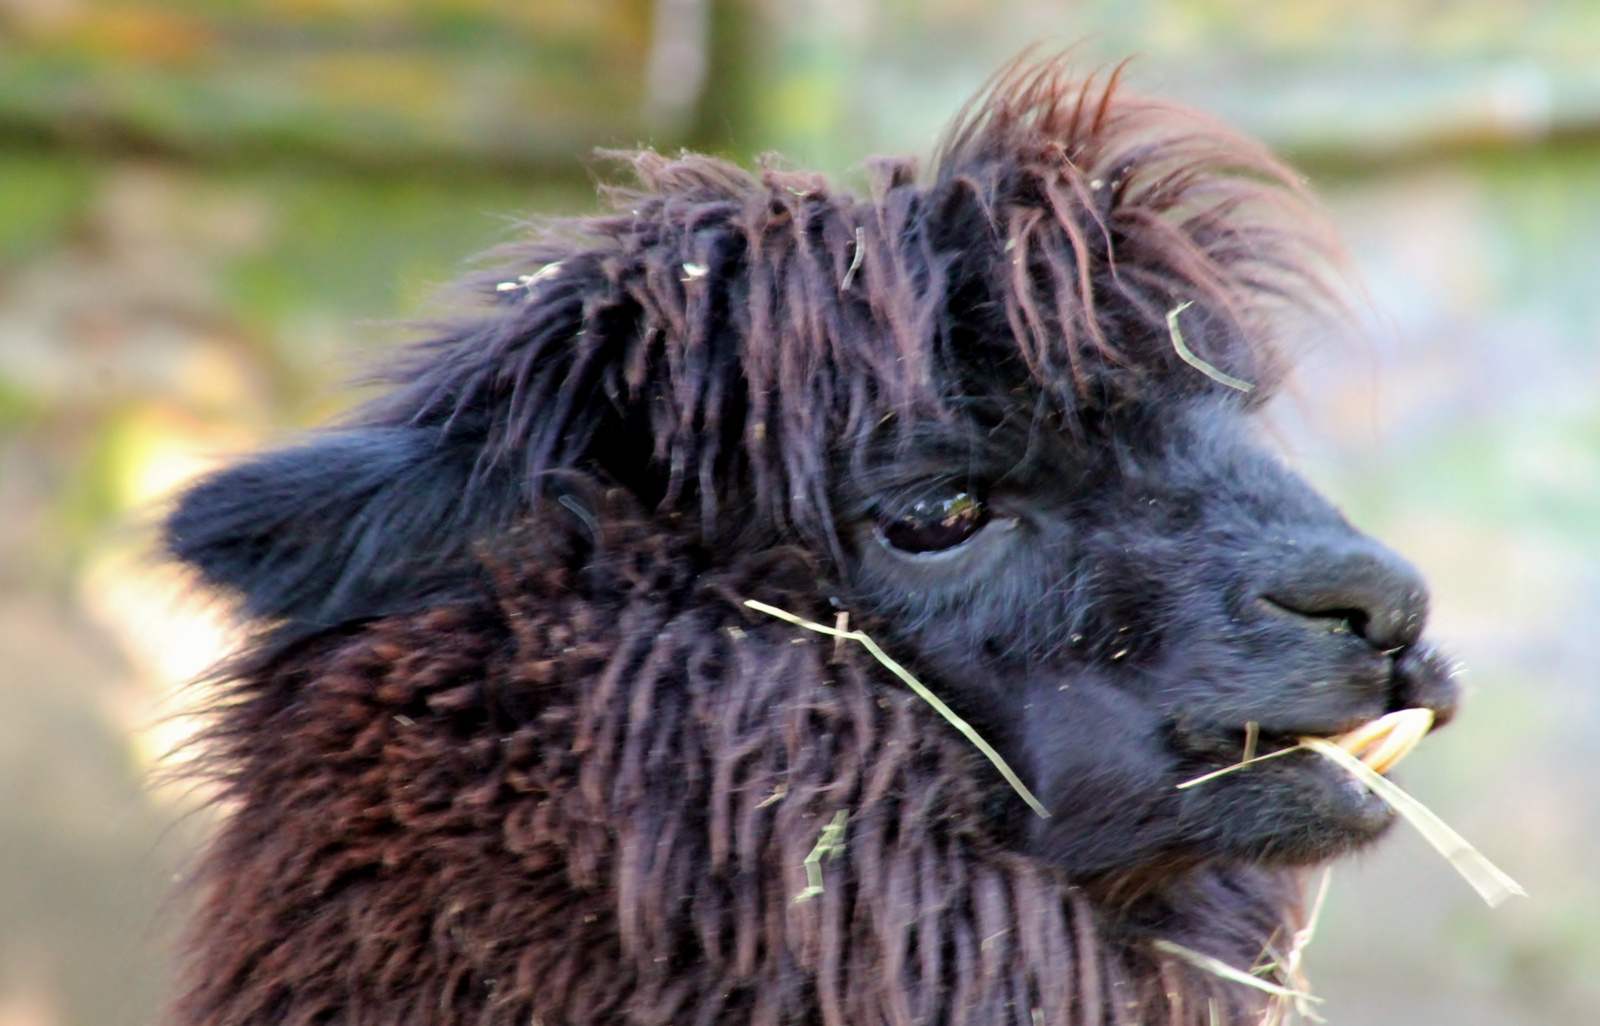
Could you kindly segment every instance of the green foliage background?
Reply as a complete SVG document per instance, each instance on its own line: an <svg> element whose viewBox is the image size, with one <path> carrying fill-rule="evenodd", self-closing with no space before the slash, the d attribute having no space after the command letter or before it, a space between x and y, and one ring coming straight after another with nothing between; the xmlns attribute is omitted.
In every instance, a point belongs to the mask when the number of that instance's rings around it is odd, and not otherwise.
<svg viewBox="0 0 1600 1026"><path fill-rule="evenodd" d="M164 900L204 822L154 771L177 678L160 653L188 643L157 610L140 531L165 490L217 454L268 442L336 412L350 395L336 387L372 352L409 335L399 321L436 312L438 289L527 219L594 208L594 180L613 174L595 147L692 146L748 160L771 149L850 179L870 152L928 152L940 126L1000 63L1027 46L1075 46L1086 69L1134 55L1131 83L1210 109L1276 145L1306 170L1344 230L1368 291L1361 342L1314 349L1276 420L1288 453L1364 525L1411 555L1435 580L1437 631L1467 665L1475 697L1461 723L1425 746L1403 774L1417 792L1526 885L1533 897L1491 914L1420 844L1403 837L1340 872L1310 968L1333 1024L1580 1024L1600 1006L1600 762L1592 742L1600 717L1600 226L1600 6L1586 0L711 0L700 43L709 65L694 108L675 120L652 116L650 58L661 30L653 0L0 0L0 703L0 1026L153 1022L175 907Z"/></svg>

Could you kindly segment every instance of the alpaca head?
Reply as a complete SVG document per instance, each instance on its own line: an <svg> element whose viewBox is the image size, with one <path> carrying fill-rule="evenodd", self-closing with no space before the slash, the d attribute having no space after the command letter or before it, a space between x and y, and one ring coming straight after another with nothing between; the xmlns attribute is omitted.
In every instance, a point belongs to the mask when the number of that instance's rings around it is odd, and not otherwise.
<svg viewBox="0 0 1600 1026"><path fill-rule="evenodd" d="M1352 526L1264 445L1255 414L1285 374L1286 352L1273 340L1297 309L1320 303L1324 236L1295 178L1261 150L1194 116L1067 79L1053 66L1012 72L980 98L943 145L933 175L920 179L909 161L874 164L868 198L838 192L819 177L770 169L753 176L710 158L633 156L640 186L612 192L615 213L571 222L507 252L511 267L476 282L490 305L407 354L390 392L335 428L221 471L185 494L166 526L170 549L263 625L268 656L316 635L449 602L479 587L483 554L514 529L570 539L579 563L619 511L698 551L707 571L768 552L803 552L810 580L800 613L815 619L846 612L992 742L1052 813L1037 819L1002 786L989 808L996 838L1088 887L1157 889L1204 864L1314 864L1372 840L1389 824L1389 811L1320 758L1302 751L1185 791L1178 783L1307 735L1334 735L1393 710L1421 705L1448 720L1457 697L1448 673L1424 637L1428 593L1411 565Z"/></svg>

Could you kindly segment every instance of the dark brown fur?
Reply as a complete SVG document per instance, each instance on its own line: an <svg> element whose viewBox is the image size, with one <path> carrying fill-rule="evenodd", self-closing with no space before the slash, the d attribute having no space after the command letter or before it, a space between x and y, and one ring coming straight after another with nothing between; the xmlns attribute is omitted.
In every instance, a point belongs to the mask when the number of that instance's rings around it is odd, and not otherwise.
<svg viewBox="0 0 1600 1026"><path fill-rule="evenodd" d="M1144 930L1109 929L1104 914L1058 873L997 843L990 806L997 797L976 751L857 649L740 612L734 598L750 594L809 613L811 566L782 552L708 576L705 553L679 551L647 525L615 526L576 570L570 554L532 545L503 553L484 601L440 607L306 645L236 686L213 744L234 811L199 881L207 889L176 1022L216 1024L699 1023L1201 1024L1249 1021L1265 996L1152 953ZM1199 875L1157 914L1159 935L1246 967L1283 945L1294 927L1295 874L1244 868ZM848 813L845 852L825 861L823 895L801 902L807 855L838 810Z"/></svg>

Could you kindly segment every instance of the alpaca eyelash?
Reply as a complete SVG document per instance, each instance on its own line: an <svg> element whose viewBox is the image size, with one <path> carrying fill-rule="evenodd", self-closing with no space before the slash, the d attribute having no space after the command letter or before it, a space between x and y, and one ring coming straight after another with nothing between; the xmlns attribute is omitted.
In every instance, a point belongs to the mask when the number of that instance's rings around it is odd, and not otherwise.
<svg viewBox="0 0 1600 1026"><path fill-rule="evenodd" d="M895 487L884 492L871 504L870 515L881 521L909 516L919 505L947 500L962 494L970 496L980 504L987 505L989 500L989 489L979 481L957 478L941 478L933 480L924 480Z"/></svg>

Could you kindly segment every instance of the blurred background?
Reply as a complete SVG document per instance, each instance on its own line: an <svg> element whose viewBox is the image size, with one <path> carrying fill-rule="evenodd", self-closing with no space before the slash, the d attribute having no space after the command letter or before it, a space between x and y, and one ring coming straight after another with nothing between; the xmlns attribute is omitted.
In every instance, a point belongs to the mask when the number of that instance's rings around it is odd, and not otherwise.
<svg viewBox="0 0 1600 1026"><path fill-rule="evenodd" d="M336 387L367 354L407 337L396 319L427 314L429 297L523 218L593 209L594 180L612 174L595 147L692 146L747 160L768 149L858 181L857 162L872 152L927 153L941 125L1001 62L1034 42L1048 51L1078 41L1086 69L1133 54L1132 83L1207 108L1268 141L1304 169L1340 224L1371 296L1362 343L1316 350L1277 415L1289 456L1369 529L1410 555L1433 578L1437 634L1465 664L1472 700L1458 725L1423 747L1401 774L1414 791L1526 886L1531 896L1491 912L1409 831L1338 871L1308 969L1335 1026L1548 1026L1600 1022L1600 483L1600 2L1570 0L0 0L0 708L0 1026L116 1026L154 1021L173 924L164 899L205 826L192 797L153 776L161 753L183 731L177 687L228 644L228 626L186 601L142 549L150 505L198 469L337 412L351 397Z"/></svg>

